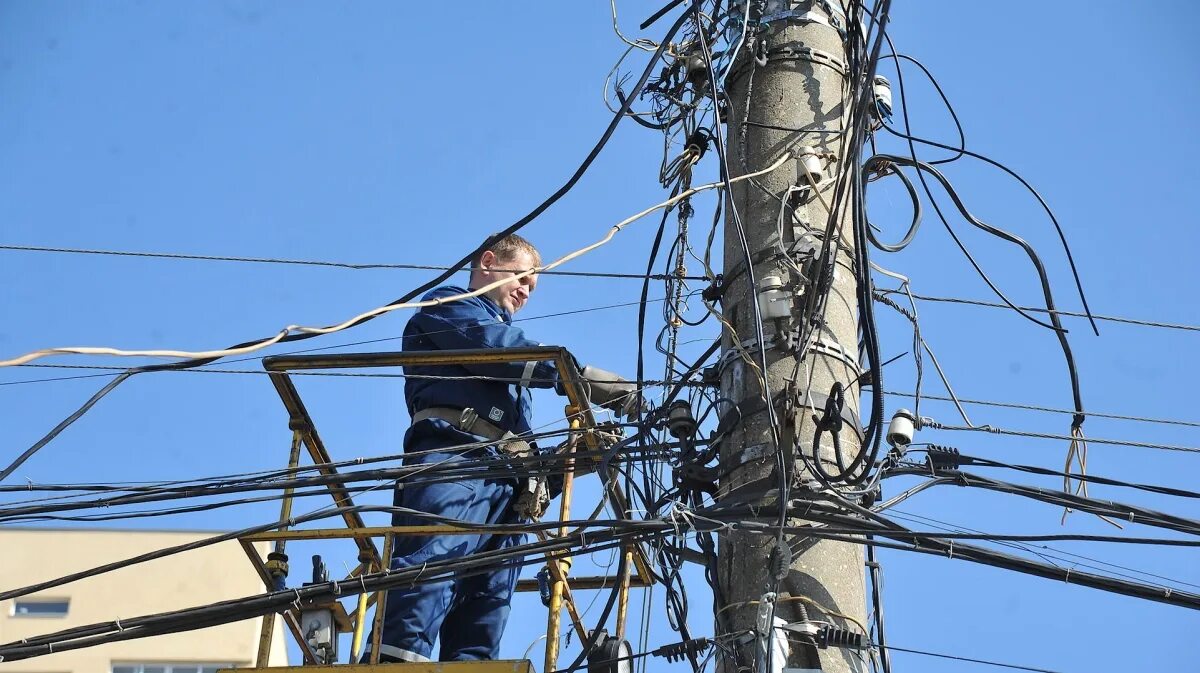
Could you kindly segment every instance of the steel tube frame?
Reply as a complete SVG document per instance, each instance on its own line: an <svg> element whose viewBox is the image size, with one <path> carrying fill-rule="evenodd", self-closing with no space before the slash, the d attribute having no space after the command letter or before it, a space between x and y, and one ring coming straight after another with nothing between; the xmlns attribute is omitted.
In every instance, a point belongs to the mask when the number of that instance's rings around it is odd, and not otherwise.
<svg viewBox="0 0 1200 673"><path fill-rule="evenodd" d="M289 414L289 424L322 475L338 474L288 372L321 369L395 367L541 361L553 360L561 372L575 371L574 361L566 349L557 347L270 356L261 361ZM279 530L245 536L240 540L258 571L269 586L269 574L251 542L272 541L281 547L290 539L354 538L366 565L382 569L388 563L394 535L448 535L470 529L451 525L367 527L358 512L347 511L342 516L347 528L293 531ZM569 562L552 557L547 560L553 579L546 654L546 670L552 670L557 660L560 611L565 597L575 628L583 635L584 627L575 610L566 576ZM595 432L595 420L579 380L565 378L561 380L569 403L565 409L572 428L572 451L579 438L592 451L601 449ZM641 545L630 545L623 552L637 570L635 575L627 570L618 580L620 593L617 620L618 635L624 631L630 586L648 587L654 580ZM373 595L376 608L371 647L371 663L378 663L381 623L386 598L385 591ZM569 519L574 473L573 461L567 461L560 505L560 521ZM353 507L353 501L341 482L327 486L337 507ZM597 589L610 586L608 577L580 577L570 581L578 589ZM626 499L615 481L607 494L618 517L624 516ZM303 650L307 650L293 615L285 611L285 621ZM537 590L536 581L518 581L517 591ZM384 552L379 554L371 537L384 535ZM269 648L271 632L265 628L260 648ZM312 652L305 651L305 661L312 661ZM285 507L290 507L290 494L285 494ZM565 525L559 529L559 535L569 533ZM288 465L295 469L295 458Z"/></svg>

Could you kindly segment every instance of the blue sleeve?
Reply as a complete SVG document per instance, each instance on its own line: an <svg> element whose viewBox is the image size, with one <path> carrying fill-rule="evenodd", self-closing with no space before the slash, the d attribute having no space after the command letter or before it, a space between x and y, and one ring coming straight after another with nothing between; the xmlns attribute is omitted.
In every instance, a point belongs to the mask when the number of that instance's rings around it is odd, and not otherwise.
<svg viewBox="0 0 1200 673"><path fill-rule="evenodd" d="M535 347L543 345L526 338L521 329L503 322L478 305L468 301L458 301L436 306L423 308L410 319L411 326L432 342L440 350L528 347ZM524 380L523 386L534 388L551 388L557 380L557 371L553 361L467 364L462 366L475 375L503 378L513 383Z"/></svg>

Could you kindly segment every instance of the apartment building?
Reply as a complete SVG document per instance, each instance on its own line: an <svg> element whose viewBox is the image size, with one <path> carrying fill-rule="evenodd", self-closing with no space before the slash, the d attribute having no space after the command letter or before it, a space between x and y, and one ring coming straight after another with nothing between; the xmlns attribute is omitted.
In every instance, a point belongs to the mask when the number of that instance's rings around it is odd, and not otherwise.
<svg viewBox="0 0 1200 673"><path fill-rule="evenodd" d="M210 604L218 601L261 593L264 587L237 541L229 541L178 554L0 603L0 642L10 642L78 626ZM253 666L257 654L261 617L188 632L125 641L0 664L0 673L215 673L218 668ZM215 532L22 528L0 528L0 589L10 590L148 552L211 537ZM287 665L286 644L280 620L276 620L270 664L274 666Z"/></svg>

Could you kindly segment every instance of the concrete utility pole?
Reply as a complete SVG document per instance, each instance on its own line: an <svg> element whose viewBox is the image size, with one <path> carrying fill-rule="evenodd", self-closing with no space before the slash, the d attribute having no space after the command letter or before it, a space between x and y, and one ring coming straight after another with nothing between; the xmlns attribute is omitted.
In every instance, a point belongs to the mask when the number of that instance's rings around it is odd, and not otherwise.
<svg viewBox="0 0 1200 673"><path fill-rule="evenodd" d="M824 315L808 343L799 344L794 335L814 330L801 311L810 283L797 271L809 250L819 249L830 216L824 204L834 204L833 176L842 165L840 134L851 99L845 76L846 52L842 36L834 25L847 26L843 1L807 2L776 0L765 3L767 23L754 44L746 44L726 83L732 101L727 113L729 171L732 177L763 168L786 153L818 155L824 181L816 196L799 159L756 181L734 184L730 204L737 209L753 259L767 348L766 379L775 404L782 447L775 447L756 372L739 354L728 334L723 345L721 386L724 397L740 403L744 421L721 448L721 470L729 474L720 485L719 500L734 503L750 495L750 503L776 510L777 488L776 450L795 457L792 469L798 480L811 481L798 452L811 453L815 428L811 406L820 417L835 381L845 387L844 425L840 435L841 450L847 461L858 451L858 305L851 252L855 243L848 217L844 217L835 273ZM809 619L846 623L825 613L825 608L866 622L863 546L785 535L791 565L777 581L770 569L775 535L739 533L721 535L718 556L719 586L726 608L718 616L718 633L754 629L770 616L769 591L775 590L774 617L791 624ZM751 358L757 361L755 318L742 247L731 213L727 213L724 246L726 288L721 309ZM841 672L867 670L858 653L834 647L817 651L793 638L786 659L786 668ZM767 639L739 646L740 667L765 673ZM789 640L780 629L768 629L777 635L769 671L784 670L780 647ZM820 442L823 456L833 460L832 439L827 431ZM807 498L803 489L792 488L790 499ZM777 565L782 571L789 557L785 553ZM780 250L791 249L791 261ZM803 518L788 523L803 526Z"/></svg>

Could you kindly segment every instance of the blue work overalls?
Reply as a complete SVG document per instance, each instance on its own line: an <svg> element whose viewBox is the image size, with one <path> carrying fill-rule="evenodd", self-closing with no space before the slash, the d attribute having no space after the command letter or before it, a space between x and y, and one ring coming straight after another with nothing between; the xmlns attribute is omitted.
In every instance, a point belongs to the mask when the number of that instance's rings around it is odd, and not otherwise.
<svg viewBox="0 0 1200 673"><path fill-rule="evenodd" d="M391 589L387 595L380 660L428 661L435 638L441 636L440 661L496 659L520 567L514 562L487 573ZM484 419L504 430L520 434L530 430L531 398L528 387L552 387L557 379L556 369L550 362L528 363L519 362L406 368L405 394L409 414L431 407L472 408ZM510 324L510 314L485 296L422 309L409 320L404 333L404 351L520 347L539 346ZM474 523L505 524L517 521L510 507L516 480L504 478L421 484L398 484L395 505ZM518 545L521 535L464 534L432 536L397 536L391 562L392 569L404 569L439 561ZM404 437L407 464L430 464L495 457L495 446L463 451L454 447L485 440L438 419L427 419L411 426ZM429 524L429 520L399 513L393 517L393 526ZM466 290L447 285L430 292L425 299L455 295ZM423 379L418 376L482 376L488 379Z"/></svg>

